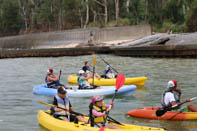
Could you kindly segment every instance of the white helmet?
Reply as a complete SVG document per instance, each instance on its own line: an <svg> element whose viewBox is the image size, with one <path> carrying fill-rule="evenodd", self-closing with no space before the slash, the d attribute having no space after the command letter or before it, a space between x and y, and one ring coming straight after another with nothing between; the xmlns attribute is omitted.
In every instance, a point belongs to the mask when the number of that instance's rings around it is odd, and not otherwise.
<svg viewBox="0 0 197 131"><path fill-rule="evenodd" d="M175 80L170 80L168 83L168 84L167 88L170 89L176 87L177 87L177 81Z"/></svg>
<svg viewBox="0 0 197 131"><path fill-rule="evenodd" d="M85 73L84 70L79 70L78 74L84 74Z"/></svg>

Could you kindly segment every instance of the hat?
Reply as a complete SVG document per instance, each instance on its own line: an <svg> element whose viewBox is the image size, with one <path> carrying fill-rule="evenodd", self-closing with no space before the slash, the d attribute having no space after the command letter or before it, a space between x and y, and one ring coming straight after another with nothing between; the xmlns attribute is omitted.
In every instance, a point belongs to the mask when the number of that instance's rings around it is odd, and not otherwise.
<svg viewBox="0 0 197 131"><path fill-rule="evenodd" d="M51 68L47 70L47 74L49 74L53 73L53 69Z"/></svg>
<svg viewBox="0 0 197 131"><path fill-rule="evenodd" d="M106 70L107 70L112 66L110 64L106 66Z"/></svg>
<svg viewBox="0 0 197 131"><path fill-rule="evenodd" d="M58 93L63 94L67 93L67 92L64 87L60 87L59 89L58 87Z"/></svg>
<svg viewBox="0 0 197 131"><path fill-rule="evenodd" d="M79 70L78 74L84 74L85 73L84 70Z"/></svg>
<svg viewBox="0 0 197 131"><path fill-rule="evenodd" d="M175 80L170 80L168 83L168 84L167 88L170 89L176 87L177 87L177 81Z"/></svg>

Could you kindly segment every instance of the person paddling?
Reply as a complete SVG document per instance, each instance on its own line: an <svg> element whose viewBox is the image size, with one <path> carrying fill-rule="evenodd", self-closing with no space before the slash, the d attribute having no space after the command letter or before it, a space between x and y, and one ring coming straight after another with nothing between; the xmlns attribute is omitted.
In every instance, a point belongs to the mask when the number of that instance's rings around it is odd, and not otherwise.
<svg viewBox="0 0 197 131"><path fill-rule="evenodd" d="M71 103L68 97L67 96L67 92L64 87L59 87L57 91L57 95L55 96L54 97L53 105L54 105L58 106L56 107L54 109L52 106L51 111L52 113L51 114L56 118L62 120L71 122L76 121L74 122L78 121L78 120L83 122L87 124L88 122L88 120L82 117L84 116L80 115L74 115L69 113L71 112L75 112L75 111L72 107ZM65 110L58 108L56 108L59 107L64 108Z"/></svg>
<svg viewBox="0 0 197 131"><path fill-rule="evenodd" d="M54 72L52 68L51 68L47 70L47 74L45 78L45 82L47 83L47 87L50 88L58 89L60 86L64 86L66 88L72 89L72 88L66 85L66 86L60 83L59 79L61 75L61 70L56 77L54 74Z"/></svg>
<svg viewBox="0 0 197 131"><path fill-rule="evenodd" d="M171 80L168 82L167 89L162 95L162 98L161 103L163 108L168 108L172 106L180 103L181 95L182 93L180 88L177 88L177 81L175 80ZM197 107L196 107L192 104L190 104L186 107L181 108L183 109L178 109L181 107L178 107L172 110L181 110L181 111L183 110L185 112L197 112ZM190 102L190 99L186 99L187 102Z"/></svg>
<svg viewBox="0 0 197 131"><path fill-rule="evenodd" d="M113 73L111 65L107 65L105 70L104 73L104 77L110 79L115 78L115 74Z"/></svg>
<svg viewBox="0 0 197 131"><path fill-rule="evenodd" d="M112 102L109 103L111 104L104 104L104 101L103 103L104 98L100 96L94 96L96 97L92 97L91 102L89 106L90 120L90 122L91 126L95 127L99 127L103 126L104 121L106 118L107 111L108 113L113 107L114 106ZM114 125L110 123L105 123L105 128L116 129L121 129L115 125Z"/></svg>
<svg viewBox="0 0 197 131"><path fill-rule="evenodd" d="M88 76L93 77L93 72L89 61L85 61L85 63L83 64L85 64L82 68L83 71L84 69L85 74L86 72ZM99 79L101 78L99 74L97 73L95 73L94 76Z"/></svg>

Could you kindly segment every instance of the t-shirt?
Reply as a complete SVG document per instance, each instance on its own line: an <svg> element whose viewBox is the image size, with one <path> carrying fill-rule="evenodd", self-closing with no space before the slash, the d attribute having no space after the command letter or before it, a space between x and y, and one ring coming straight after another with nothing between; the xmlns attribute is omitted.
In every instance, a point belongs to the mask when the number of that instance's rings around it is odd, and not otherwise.
<svg viewBox="0 0 197 131"><path fill-rule="evenodd" d="M53 105L57 105L56 106L58 105L56 97L54 97ZM69 100L69 107L73 107L72 106L70 102Z"/></svg>
<svg viewBox="0 0 197 131"><path fill-rule="evenodd" d="M171 92L167 92L164 97L164 101L165 105L169 105L173 100L175 102L176 101L174 97L174 94Z"/></svg>

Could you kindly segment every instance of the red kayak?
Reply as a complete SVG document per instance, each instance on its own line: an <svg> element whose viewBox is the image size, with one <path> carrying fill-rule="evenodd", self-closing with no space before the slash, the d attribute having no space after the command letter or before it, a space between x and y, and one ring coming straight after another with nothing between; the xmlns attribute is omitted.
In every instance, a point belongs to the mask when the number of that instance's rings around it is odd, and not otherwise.
<svg viewBox="0 0 197 131"><path fill-rule="evenodd" d="M154 119L161 120L159 119L165 120L163 119L168 120L197 120L197 112L185 112L167 111L163 116L159 117L156 116L155 112L156 112L158 108L162 108L160 107L146 107L144 108L132 110L126 113L126 114L134 117L145 118L150 119Z"/></svg>

